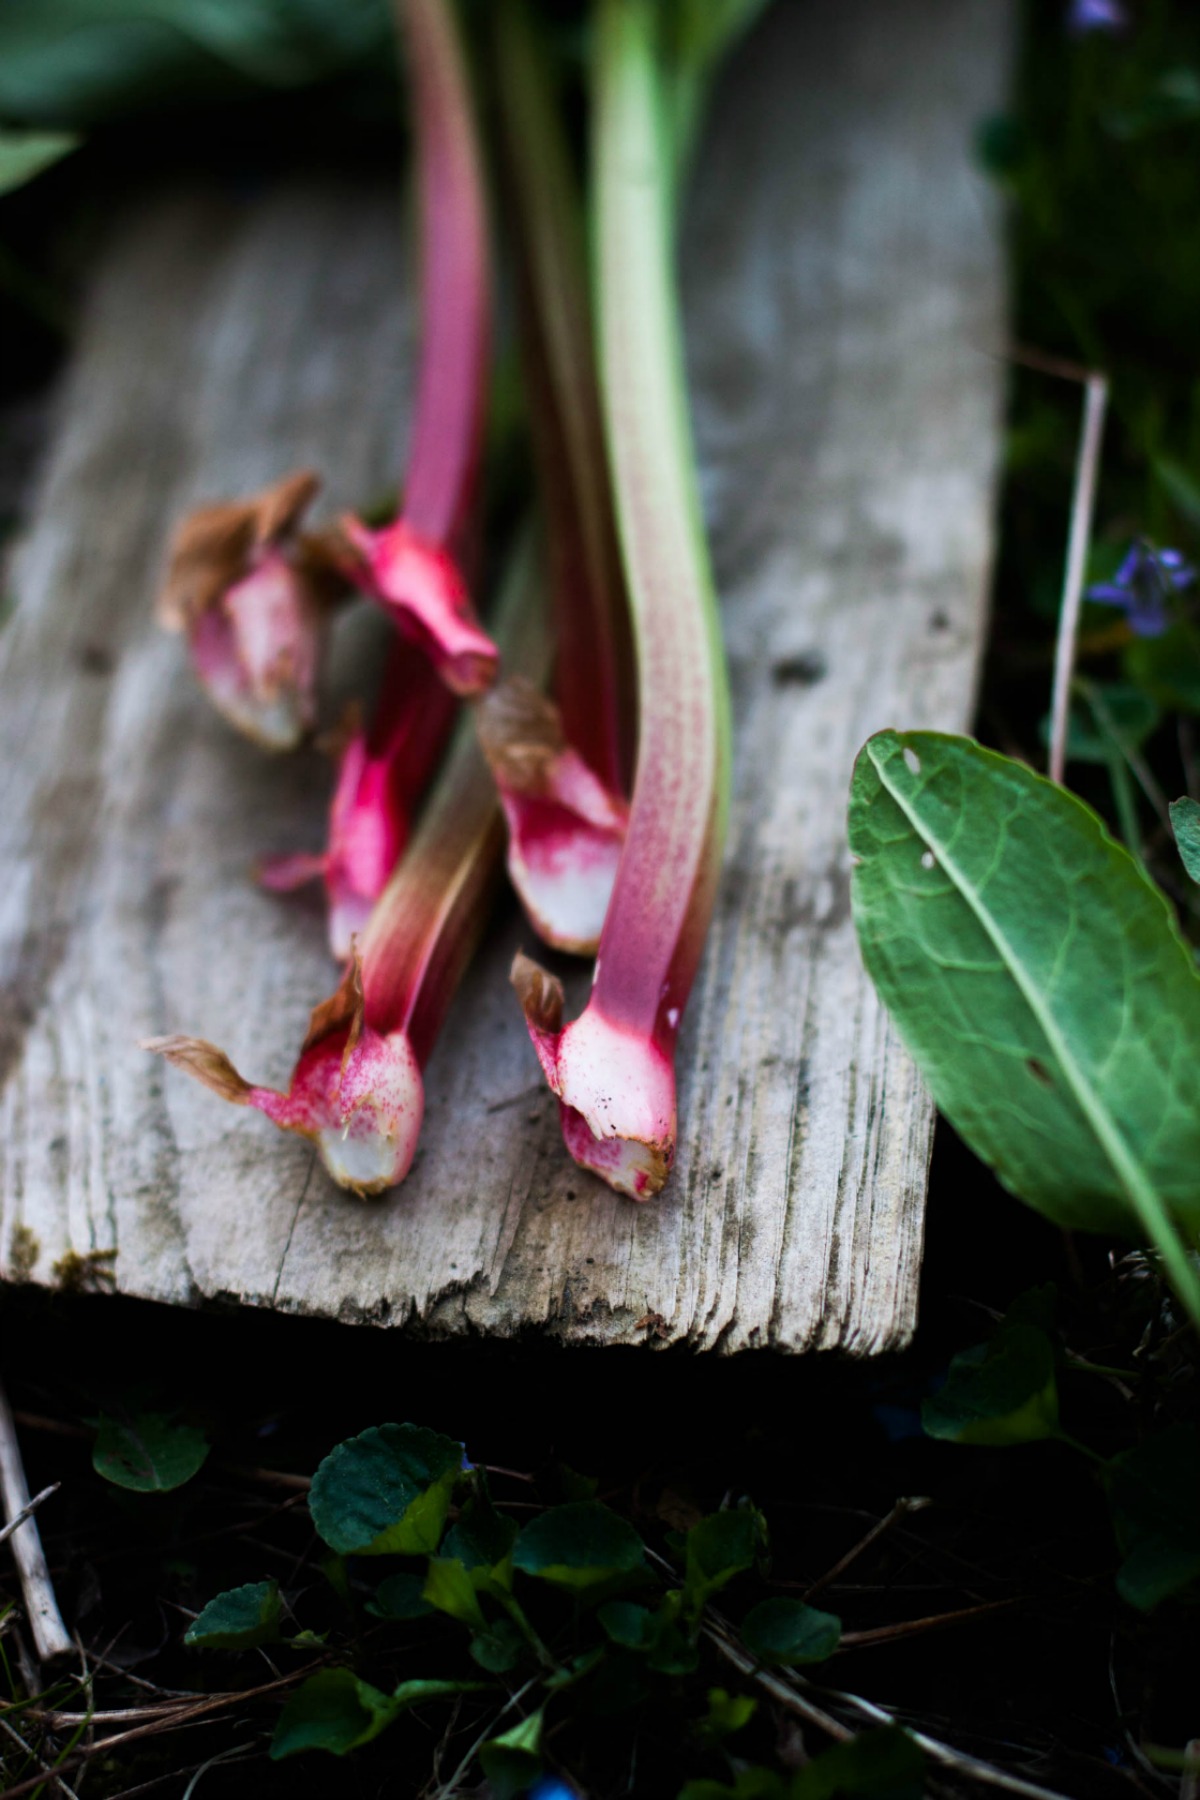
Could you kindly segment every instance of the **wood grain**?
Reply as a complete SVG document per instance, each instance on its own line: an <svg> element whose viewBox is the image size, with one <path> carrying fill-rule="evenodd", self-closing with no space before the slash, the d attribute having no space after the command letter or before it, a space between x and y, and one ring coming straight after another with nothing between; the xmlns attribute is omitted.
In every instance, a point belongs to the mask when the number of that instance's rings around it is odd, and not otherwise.
<svg viewBox="0 0 1200 1800"><path fill-rule="evenodd" d="M643 1208L614 1196L567 1161L505 973L515 945L535 946L510 905L500 913L428 1070L428 1116L416 1167L401 1191L359 1204L332 1189L306 1150L137 1051L139 1036L184 1030L216 1039L254 1080L284 1083L311 1004L332 986L317 908L258 893L247 872L260 853L318 846L329 774L315 753L272 761L232 737L193 690L177 644L153 628L151 594L168 525L185 505L250 488L306 461L326 470L331 507L385 492L400 462L412 374L411 281L388 188L296 179L249 200L212 190L147 197L120 220L96 277L0 645L0 1261L10 1278L80 1278L78 1257L109 1250L119 1290L185 1304L218 1299L443 1333L543 1332L574 1341L878 1352L902 1345L914 1326L932 1109L861 972L849 916L844 800L855 750L877 727L968 725L985 618L1002 387L1003 279L997 211L970 163L970 131L1005 91L1011 14L1003 0L779 0L729 70L700 160L684 243L688 336L705 491L724 606L735 703L735 791L721 900L681 1047L681 1153L666 1194ZM346 635L343 680L376 646L357 626Z"/></svg>

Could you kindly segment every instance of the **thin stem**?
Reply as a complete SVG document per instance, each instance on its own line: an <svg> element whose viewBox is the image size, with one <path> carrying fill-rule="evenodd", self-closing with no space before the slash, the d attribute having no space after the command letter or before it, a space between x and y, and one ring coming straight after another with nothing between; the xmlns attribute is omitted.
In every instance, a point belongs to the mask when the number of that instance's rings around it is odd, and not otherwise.
<svg viewBox="0 0 1200 1800"><path fill-rule="evenodd" d="M860 1557L866 1550L902 1518L931 1504L927 1497L900 1497L886 1516L881 1519L823 1575L806 1590L804 1597L806 1602L828 1586Z"/></svg>
<svg viewBox="0 0 1200 1800"><path fill-rule="evenodd" d="M1061 785L1064 779L1071 684L1073 675L1089 543L1091 534L1109 389L1107 377L1093 371L1086 377L1083 418L1075 475L1066 564L1056 646L1051 721L1049 765L1050 778Z"/></svg>

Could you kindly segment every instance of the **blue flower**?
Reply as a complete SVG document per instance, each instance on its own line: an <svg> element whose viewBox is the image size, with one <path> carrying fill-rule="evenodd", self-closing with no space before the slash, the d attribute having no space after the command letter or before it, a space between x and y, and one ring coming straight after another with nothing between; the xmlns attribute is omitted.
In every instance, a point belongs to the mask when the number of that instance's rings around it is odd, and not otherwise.
<svg viewBox="0 0 1200 1800"><path fill-rule="evenodd" d="M1076 36L1098 31L1117 33L1126 29L1129 23L1129 15L1122 0L1071 0L1067 14L1067 30Z"/></svg>
<svg viewBox="0 0 1200 1800"><path fill-rule="evenodd" d="M543 1777L529 1792L526 1800L580 1800L577 1792L556 1776Z"/></svg>
<svg viewBox="0 0 1200 1800"><path fill-rule="evenodd" d="M1187 564L1179 551L1171 549L1157 550L1145 539L1134 542L1113 579L1109 582L1095 584L1086 590L1085 597L1089 601L1123 608L1133 633L1142 636L1160 636L1170 624L1169 601L1172 593L1186 589L1196 580L1196 570Z"/></svg>

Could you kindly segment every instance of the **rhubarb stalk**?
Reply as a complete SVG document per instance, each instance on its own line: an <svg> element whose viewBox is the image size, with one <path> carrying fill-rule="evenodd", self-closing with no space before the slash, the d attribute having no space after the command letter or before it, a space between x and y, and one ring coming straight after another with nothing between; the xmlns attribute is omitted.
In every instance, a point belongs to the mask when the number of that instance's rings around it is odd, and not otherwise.
<svg viewBox="0 0 1200 1800"><path fill-rule="evenodd" d="M472 559L473 516L483 444L490 342L487 215L483 172L465 56L452 0L396 0L405 41L414 115L420 240L422 345L415 416L401 514L393 524L375 531L350 515L341 520L344 565L349 576L386 608L402 631L426 652L454 693L476 694L492 684L497 666L496 647L478 624L470 600L466 569Z"/></svg>
<svg viewBox="0 0 1200 1800"><path fill-rule="evenodd" d="M697 490L673 264L672 197L676 151L665 112L659 9L652 0L598 0L595 110L596 239L602 388L623 558L632 606L638 673L639 745L629 827L599 948L591 997L582 1016L563 1027L561 984L519 955L512 975L543 1070L559 1099L564 1136L573 1156L620 1191L644 1199L660 1190L671 1168L676 1134L674 1055L681 1018L693 982L715 896L727 809L729 725L727 687L718 616Z"/></svg>
<svg viewBox="0 0 1200 1800"><path fill-rule="evenodd" d="M353 937L362 931L406 846L419 803L444 748L452 722L454 699L416 649L395 633L376 708L369 727L362 725L360 708L354 703L328 745L337 756L338 772L330 809L327 848L320 854L288 854L266 859L257 872L262 886L284 893L321 878L327 893L330 948L340 962L350 957Z"/></svg>
<svg viewBox="0 0 1200 1800"><path fill-rule="evenodd" d="M335 1182L360 1195L375 1194L403 1180L415 1153L424 1107L422 1071L461 975L482 932L502 846L502 828L491 777L477 745L473 722L464 717L414 836L375 907L335 994L315 1009L286 1093L252 1084L240 1075L223 1051L205 1040L175 1035L147 1040L142 1047L158 1053L231 1103L254 1107L282 1129L313 1140ZM536 682L544 678L545 640L540 573L527 543L518 554L500 609L497 638L511 662Z"/></svg>
<svg viewBox="0 0 1200 1800"><path fill-rule="evenodd" d="M480 712L481 741L496 778L508 827L508 870L528 916L544 941L558 948L589 954L597 947L627 825L629 711L627 607L605 450L587 281L582 205L555 101L553 77L524 0L506 0L497 10L496 55L501 117L519 247L522 334L538 480L547 527L555 653L552 702L519 683L504 682L485 699Z"/></svg>

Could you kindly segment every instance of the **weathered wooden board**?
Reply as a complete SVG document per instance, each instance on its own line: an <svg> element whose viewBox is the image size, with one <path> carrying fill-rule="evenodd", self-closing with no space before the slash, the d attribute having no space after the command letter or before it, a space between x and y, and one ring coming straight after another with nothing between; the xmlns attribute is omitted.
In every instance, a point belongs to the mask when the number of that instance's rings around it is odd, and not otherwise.
<svg viewBox="0 0 1200 1800"><path fill-rule="evenodd" d="M668 1192L645 1208L615 1197L569 1164L505 975L514 946L530 938L511 908L502 913L430 1066L424 1143L407 1185L378 1203L354 1203L330 1187L305 1145L222 1103L135 1049L139 1035L188 1029L219 1041L254 1079L284 1083L311 1003L331 987L318 910L256 892L247 871L260 852L318 845L329 774L317 757L263 759L213 719L150 613L168 523L188 504L248 488L306 461L326 469L332 506L386 491L403 446L413 346L401 236L389 189L296 180L249 199L209 191L145 199L118 224L96 280L36 511L13 575L16 610L0 633L0 1260L9 1277L52 1282L67 1252L112 1251L120 1290L184 1304L219 1298L447 1333L541 1330L569 1340L880 1351L903 1344L914 1323L932 1110L861 973L849 917L844 801L854 751L880 726L968 724L985 611L998 440L1003 281L996 209L968 160L971 126L1004 92L1011 16L1004 0L779 0L729 71L698 171L685 245L688 334L706 493L724 602L736 711L736 783L724 888L681 1052L682 1145Z"/></svg>

